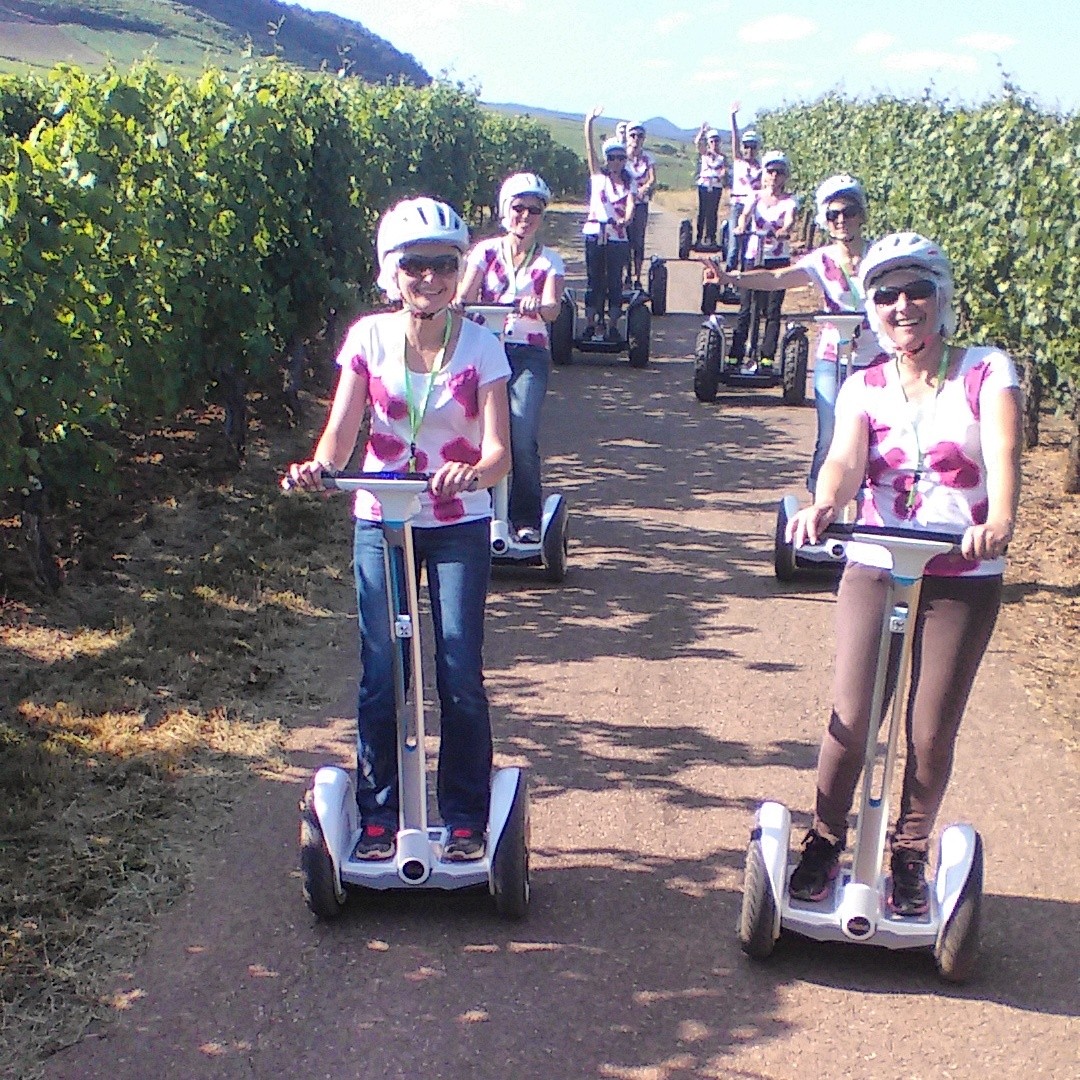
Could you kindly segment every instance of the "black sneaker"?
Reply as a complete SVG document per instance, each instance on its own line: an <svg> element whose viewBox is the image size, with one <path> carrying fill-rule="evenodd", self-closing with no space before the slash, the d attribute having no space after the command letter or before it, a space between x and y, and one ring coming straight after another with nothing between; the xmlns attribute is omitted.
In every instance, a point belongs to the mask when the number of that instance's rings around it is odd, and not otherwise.
<svg viewBox="0 0 1080 1080"><path fill-rule="evenodd" d="M789 894L792 899L815 902L822 900L827 896L839 872L839 857L843 849L843 845L829 841L812 829L804 837L802 855L798 865L792 874L789 884Z"/></svg>
<svg viewBox="0 0 1080 1080"><path fill-rule="evenodd" d="M897 915L907 917L917 917L927 913L930 905L928 887L925 874L927 858L924 853L910 849L898 849L893 851L891 859L892 886L889 903L890 910Z"/></svg>
<svg viewBox="0 0 1080 1080"><path fill-rule="evenodd" d="M443 860L448 861L471 861L483 858L485 851L485 841L484 830L465 826L458 826L449 830L448 838L443 850Z"/></svg>
<svg viewBox="0 0 1080 1080"><path fill-rule="evenodd" d="M378 823L371 823L363 825L360 836L355 845L352 854L352 859L357 861L378 860L384 860L392 858L394 854L396 834L392 828Z"/></svg>

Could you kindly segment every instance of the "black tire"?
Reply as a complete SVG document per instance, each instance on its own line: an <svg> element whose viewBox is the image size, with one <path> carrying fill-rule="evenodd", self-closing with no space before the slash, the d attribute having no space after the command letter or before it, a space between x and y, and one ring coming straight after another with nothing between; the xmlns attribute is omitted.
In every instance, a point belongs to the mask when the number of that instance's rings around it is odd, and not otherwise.
<svg viewBox="0 0 1080 1080"><path fill-rule="evenodd" d="M707 326L700 330L696 340L695 353L694 394L700 402L707 403L715 400L719 387L725 349L724 335Z"/></svg>
<svg viewBox="0 0 1080 1080"><path fill-rule="evenodd" d="M651 315L649 307L642 303L629 308L627 314L627 334L629 365L635 368L644 368L648 363L650 355Z"/></svg>
<svg viewBox="0 0 1080 1080"><path fill-rule="evenodd" d="M678 236L678 259L683 260L688 259L690 254L693 240L693 234L691 222L687 219L680 220Z"/></svg>
<svg viewBox="0 0 1080 1080"><path fill-rule="evenodd" d="M941 931L935 951L935 959L939 975L948 982L959 983L967 981L975 970L980 950L981 915L984 861L981 836L976 832L972 866L950 918Z"/></svg>
<svg viewBox="0 0 1080 1080"><path fill-rule="evenodd" d="M720 251L725 257L728 249L729 238L730 234L728 221L724 221L721 226L719 236L719 247Z"/></svg>
<svg viewBox="0 0 1080 1080"><path fill-rule="evenodd" d="M754 836L748 847L745 863L742 902L737 930L741 948L748 955L756 959L767 959L773 952L776 941L774 934L776 915L776 906L769 880L759 839Z"/></svg>
<svg viewBox="0 0 1080 1080"><path fill-rule="evenodd" d="M805 331L797 330L786 336L782 351L782 398L785 404L800 406L805 403L808 365L809 340Z"/></svg>
<svg viewBox="0 0 1080 1080"><path fill-rule="evenodd" d="M569 528L568 523L568 510L565 501L561 500L552 518L547 531L543 536L542 559L545 576L549 581L557 584L564 581L567 573Z"/></svg>
<svg viewBox="0 0 1080 1080"><path fill-rule="evenodd" d="M648 290L652 315L657 316L666 316L667 310L668 272L666 265L661 260L656 260L650 266L648 277Z"/></svg>
<svg viewBox="0 0 1080 1080"><path fill-rule="evenodd" d="M702 315L707 317L715 313L720 297L721 290L720 285L716 282L711 281L703 283L702 294L701 311Z"/></svg>
<svg viewBox="0 0 1080 1080"><path fill-rule="evenodd" d="M551 325L550 336L550 341L553 363L557 366L566 366L572 364L574 341L574 318L575 314L573 301L564 296L561 303L559 314Z"/></svg>
<svg viewBox="0 0 1080 1080"><path fill-rule="evenodd" d="M299 836L303 895L308 908L320 919L329 920L339 915L344 906L344 899L339 899L336 887L336 873L314 806L313 791L308 789L301 804L301 812Z"/></svg>
<svg viewBox="0 0 1080 1080"><path fill-rule="evenodd" d="M798 569L796 561L794 545L786 539L786 531L788 520L785 506L782 501L778 509L774 539L774 572L777 579L782 582L789 583L795 579Z"/></svg>
<svg viewBox="0 0 1080 1080"><path fill-rule="evenodd" d="M492 859L492 873L495 907L499 916L509 919L520 919L526 916L530 894L528 833L529 815L529 802L527 781L523 771L518 778L518 782L510 812Z"/></svg>

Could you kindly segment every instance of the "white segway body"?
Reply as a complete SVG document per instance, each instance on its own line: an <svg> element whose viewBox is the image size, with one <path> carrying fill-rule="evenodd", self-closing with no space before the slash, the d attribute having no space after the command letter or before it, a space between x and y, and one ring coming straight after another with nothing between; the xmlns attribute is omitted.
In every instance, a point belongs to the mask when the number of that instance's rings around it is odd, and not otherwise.
<svg viewBox="0 0 1080 1080"><path fill-rule="evenodd" d="M352 774L334 765L319 768L301 803L300 842L304 895L310 909L320 918L329 919L341 912L349 887L379 890L420 888L449 890L487 885L500 915L518 919L526 913L529 897L529 800L525 773L517 767L498 769L493 774L484 858L467 861L443 861L448 829L428 825L422 663L418 625L418 595L410 520L420 506L416 495L428 485L425 477L354 476L324 477L325 485L347 491L368 490L381 501L385 536L393 532L403 554L404 580L394 582L389 538L384 540L391 631L400 648L411 650L412 701L408 703L402 664L395 660L399 818L394 857L386 860L354 860L351 856L361 831ZM404 606L395 598L403 590Z"/></svg>
<svg viewBox="0 0 1080 1080"><path fill-rule="evenodd" d="M491 554L493 563L507 565L542 566L548 580L559 584L566 577L569 530L569 519L567 501L561 494L550 495L545 499L541 517L539 541L532 543L522 541L516 536L509 519L509 478L503 478L492 491ZM495 333L501 340L507 315L514 310L512 305L481 305L471 304L465 309L469 318Z"/></svg>
<svg viewBox="0 0 1080 1080"><path fill-rule="evenodd" d="M757 958L769 957L783 930L815 940L877 945L890 949L932 949L941 977L958 982L968 978L977 957L983 866L981 837L970 824L951 824L942 833L928 913L920 916L899 916L888 910L889 880L882 868L889 811L889 797L899 734L904 724L905 688L910 667L915 618L924 565L936 555L956 550L960 537L848 525L831 527L827 540L860 541L884 546L893 557L892 586L886 603L863 770L861 800L852 863L842 867L829 895L817 902L793 899L787 887L797 862L790 859L791 813L779 802L766 802L759 808L747 853L739 936L744 951ZM899 672L890 718L882 717L892 635L902 636ZM879 723L889 724L884 747L878 746Z"/></svg>

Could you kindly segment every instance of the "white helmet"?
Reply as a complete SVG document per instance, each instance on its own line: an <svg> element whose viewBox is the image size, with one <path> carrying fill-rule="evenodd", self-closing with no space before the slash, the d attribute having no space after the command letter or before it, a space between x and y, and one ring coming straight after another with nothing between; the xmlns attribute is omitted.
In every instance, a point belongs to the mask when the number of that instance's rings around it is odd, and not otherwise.
<svg viewBox="0 0 1080 1080"><path fill-rule="evenodd" d="M513 199L525 196L533 196L537 198L546 206L551 200L551 192L548 186L540 176L534 173L523 172L511 175L505 179L500 189L498 201L500 219L506 219L509 207Z"/></svg>
<svg viewBox="0 0 1080 1080"><path fill-rule="evenodd" d="M863 295L867 297L867 315L872 329L885 349L891 352L895 346L884 332L871 296L874 284L890 271L909 268L920 270L938 284L937 298L940 320L938 329L943 336L951 335L956 329L957 321L953 304L954 286L951 265L946 255L936 243L914 232L902 232L885 236L871 246L862 260L859 283Z"/></svg>
<svg viewBox="0 0 1080 1080"><path fill-rule="evenodd" d="M762 159L762 169L767 170L771 167L782 167L785 172L790 173L790 166L787 156L782 152L777 150L766 153Z"/></svg>
<svg viewBox="0 0 1080 1080"><path fill-rule="evenodd" d="M626 147L624 142L618 138L613 137L604 141L601 148L603 154L605 158L614 151L626 155Z"/></svg>
<svg viewBox="0 0 1080 1080"><path fill-rule="evenodd" d="M825 215L828 203L843 197L857 204L864 217L867 211L867 198L864 188L856 178L848 174L835 174L821 183L815 192L816 214L815 220L818 227L825 229L828 224Z"/></svg>
<svg viewBox="0 0 1080 1080"><path fill-rule="evenodd" d="M709 128L704 133L704 138L707 140L716 139L720 139L720 132L714 128Z"/></svg>
<svg viewBox="0 0 1080 1080"><path fill-rule="evenodd" d="M401 201L385 212L378 227L376 245L379 268L377 284L393 301L401 298L395 278L400 253L408 246L421 243L445 243L464 253L469 243L469 231L457 212L447 204L428 197L419 197Z"/></svg>
<svg viewBox="0 0 1080 1080"><path fill-rule="evenodd" d="M760 146L760 138L755 129L751 128L743 132L741 138L741 143L747 145Z"/></svg>
<svg viewBox="0 0 1080 1080"><path fill-rule="evenodd" d="M626 126L627 133L631 133L635 131L641 131L643 135L647 132L644 123L639 121L635 121L633 122L629 122Z"/></svg>

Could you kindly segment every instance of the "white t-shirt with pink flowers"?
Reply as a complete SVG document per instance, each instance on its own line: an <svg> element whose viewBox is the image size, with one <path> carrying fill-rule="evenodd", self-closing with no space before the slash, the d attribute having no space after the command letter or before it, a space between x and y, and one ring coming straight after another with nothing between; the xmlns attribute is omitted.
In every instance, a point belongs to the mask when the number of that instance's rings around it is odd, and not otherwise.
<svg viewBox="0 0 1080 1080"><path fill-rule="evenodd" d="M855 279L846 273L831 251L831 244L809 252L796 261L795 266L807 272L815 281L823 295L825 310L837 313L856 313L865 311L865 301ZM852 368L865 367L884 354L876 337L871 330L868 320L864 318L852 357ZM816 361L837 363L841 332L835 325L819 323L819 334L816 352Z"/></svg>
<svg viewBox="0 0 1080 1080"><path fill-rule="evenodd" d="M638 158L628 155L625 168L639 188L643 185L650 167L655 167L655 161L649 153L643 150ZM636 195L636 202L648 202L651 197L651 191L648 195Z"/></svg>
<svg viewBox="0 0 1080 1080"><path fill-rule="evenodd" d="M739 157L733 161L731 191L730 198L733 203L744 204L756 195L761 187L763 167L760 161L751 162L745 158Z"/></svg>
<svg viewBox="0 0 1080 1080"><path fill-rule="evenodd" d="M554 249L545 246L538 248L535 254L514 273L510 270L511 258L508 242L505 237L497 237L478 244L469 254L466 264L480 273L480 304L511 304L522 297L531 296L542 298L549 276L565 277L565 266L561 257ZM547 349L549 342L548 326L539 315L533 316L512 313L507 316L503 336L504 343L527 344Z"/></svg>
<svg viewBox="0 0 1080 1080"><path fill-rule="evenodd" d="M794 195L783 195L774 205L766 205L759 194L751 205L750 235L747 245L746 257L749 264L753 264L758 256L758 245L763 244L762 258L767 261L791 258L790 239L778 237L776 233L783 223L786 215L790 215L793 219L799 203Z"/></svg>
<svg viewBox="0 0 1080 1080"><path fill-rule="evenodd" d="M590 194L587 219L581 233L586 236L599 236L602 226L605 230L607 242L628 242L627 228L626 201L627 194L636 195L637 185L633 179L613 179L608 173L596 173L590 176Z"/></svg>
<svg viewBox="0 0 1080 1080"><path fill-rule="evenodd" d="M405 335L401 314L392 312L363 317L351 327L337 357L337 363L367 377L371 424L362 467L364 471L408 471L410 467L411 428L408 402L423 415L415 439L417 472L433 472L449 460L474 464L481 458L482 425L479 390L490 383L510 379L510 367L500 341L490 331L463 319L456 344L444 359L428 394L429 375L422 373L407 373L404 359ZM490 517L490 495L485 489L436 500L428 490L420 494L421 510L412 521L413 527L434 527ZM381 507L373 495L358 490L353 511L358 519L381 521ZM405 378L411 378L407 394Z"/></svg>
<svg viewBox="0 0 1080 1080"><path fill-rule="evenodd" d="M869 426L867 473L858 523L962 533L970 526L985 523L989 512L986 465L982 444L980 419L992 397L1019 385L1012 358L994 347L966 348L958 369L947 378L937 395L912 405L905 399L895 359L884 359L852 374L840 388L836 407L838 423L854 414L865 417ZM933 576L986 576L1003 573L1005 558L970 562L959 555L938 555L927 565L926 574ZM877 545L851 542L846 549L849 561L886 568L891 565L889 553Z"/></svg>

